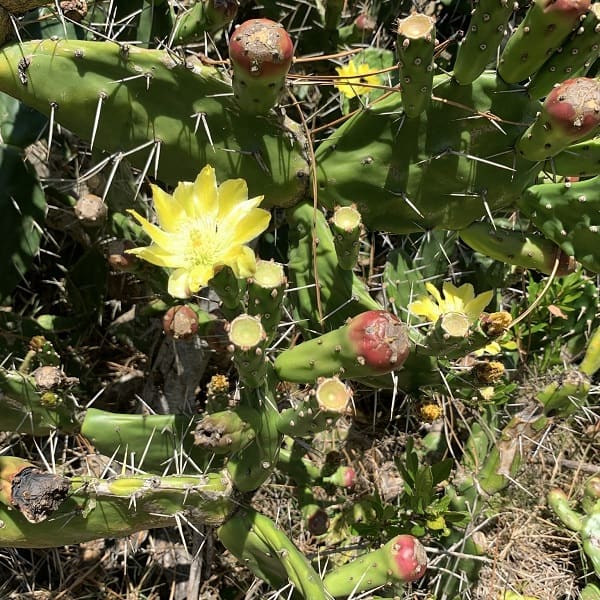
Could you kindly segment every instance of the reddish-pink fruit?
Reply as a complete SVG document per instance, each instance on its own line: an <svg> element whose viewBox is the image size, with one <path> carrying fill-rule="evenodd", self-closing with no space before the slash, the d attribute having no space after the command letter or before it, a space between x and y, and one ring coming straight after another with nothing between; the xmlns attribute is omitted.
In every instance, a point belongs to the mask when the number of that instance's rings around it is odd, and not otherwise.
<svg viewBox="0 0 600 600"><path fill-rule="evenodd" d="M282 25L268 19L261 18L246 21L236 28L231 38L229 46L229 55L234 66L238 67L254 78L268 79L285 77L291 65L294 50L293 43L288 33Z"/></svg>
<svg viewBox="0 0 600 600"><path fill-rule="evenodd" d="M405 582L409 582L414 581L420 578L425 574L427 566L427 556L424 548L417 538L411 535L405 534L397 536L385 545L390 548L391 567L396 577Z"/></svg>
<svg viewBox="0 0 600 600"><path fill-rule="evenodd" d="M558 12L564 15L565 20L576 22L579 18L587 12L591 4L591 0L547 0L543 10L546 13Z"/></svg>
<svg viewBox="0 0 600 600"><path fill-rule="evenodd" d="M192 308L184 305L179 306L173 306L169 308L163 317L163 329L166 335L175 339L188 339L194 336L198 330L198 317Z"/></svg>
<svg viewBox="0 0 600 600"><path fill-rule="evenodd" d="M576 136L577 139L588 134L600 125L600 81L590 78L580 77L565 81L550 92L544 103L544 108L553 126L560 127L569 137Z"/></svg>
<svg viewBox="0 0 600 600"><path fill-rule="evenodd" d="M364 364L381 373L385 373L399 368L407 358L410 350L410 346L406 329L403 323L394 314L384 311L367 311L353 318L348 327L348 337L358 357L362 357Z"/></svg>

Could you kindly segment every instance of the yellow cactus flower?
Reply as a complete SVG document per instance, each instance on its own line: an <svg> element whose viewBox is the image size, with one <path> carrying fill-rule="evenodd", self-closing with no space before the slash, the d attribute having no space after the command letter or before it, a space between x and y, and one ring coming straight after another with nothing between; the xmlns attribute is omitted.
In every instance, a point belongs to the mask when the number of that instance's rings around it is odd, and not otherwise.
<svg viewBox="0 0 600 600"><path fill-rule="evenodd" d="M441 417L443 413L442 409L443 408L436 403L430 402L425 402L419 406L419 413L421 420L428 423L432 423Z"/></svg>
<svg viewBox="0 0 600 600"><path fill-rule="evenodd" d="M248 277L255 273L256 259L253 250L246 245L267 228L271 214L266 210L257 208L264 196L258 196L248 200L247 183L241 179L230 179L217 186L214 168L208 164L201 171L194 182L180 182L171 196L153 184L152 188L153 198L159 226L152 224L134 210L129 210L153 242L150 246L131 249L127 251L152 264L172 269L168 284L168 293L175 298L186 298L205 286L222 267L229 266L237 277Z"/></svg>
<svg viewBox="0 0 600 600"><path fill-rule="evenodd" d="M350 77L350 79L342 79L333 85L347 98L353 98L360 95L368 94L373 88L368 86L376 86L380 84L379 76L370 74L372 69L367 63L357 64L353 61L351 61L346 65L336 68L336 71L340 77Z"/></svg>
<svg viewBox="0 0 600 600"><path fill-rule="evenodd" d="M430 282L424 285L431 296L424 296L409 304L408 308L413 314L427 318L430 322L436 322L444 313L460 313L465 315L471 324L475 322L492 299L493 293L491 289L476 296L472 284L463 284L458 288L449 282L443 282L443 298L438 290Z"/></svg>

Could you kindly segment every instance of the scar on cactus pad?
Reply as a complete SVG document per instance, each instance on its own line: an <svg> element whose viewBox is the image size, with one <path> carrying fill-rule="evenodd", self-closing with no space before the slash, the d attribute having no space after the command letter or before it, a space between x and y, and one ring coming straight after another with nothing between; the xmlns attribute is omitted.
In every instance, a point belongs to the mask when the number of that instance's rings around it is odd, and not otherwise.
<svg viewBox="0 0 600 600"><path fill-rule="evenodd" d="M169 278L168 293L176 298L187 298L209 282L222 267L229 266L237 277L250 277L256 271L256 259L253 250L246 245L266 229L270 220L270 212L258 207L264 196L259 196L249 199L246 182L241 179L230 179L217 186L215 170L208 164L202 170L194 182L180 182L171 196L155 185L152 186L154 205L160 227L153 224L134 210L129 211L139 222L153 242L150 246L126 250L153 264L173 270Z"/></svg>

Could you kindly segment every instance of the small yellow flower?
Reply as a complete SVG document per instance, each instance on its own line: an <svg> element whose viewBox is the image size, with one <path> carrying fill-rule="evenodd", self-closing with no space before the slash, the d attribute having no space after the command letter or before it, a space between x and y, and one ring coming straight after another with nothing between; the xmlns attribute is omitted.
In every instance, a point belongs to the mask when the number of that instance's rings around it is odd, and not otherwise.
<svg viewBox="0 0 600 600"><path fill-rule="evenodd" d="M448 313L460 313L465 315L471 323L475 322L492 299L493 294L491 290L475 296L473 286L469 284L463 284L458 288L449 282L443 282L443 299L437 289L430 283L424 284L431 297L424 296L409 304L408 308L413 314L425 317L432 322L436 322L441 315Z"/></svg>
<svg viewBox="0 0 600 600"><path fill-rule="evenodd" d="M419 414L421 418L424 422L431 423L435 421L441 417L443 413L442 408L437 403L429 402L425 402L419 406Z"/></svg>
<svg viewBox="0 0 600 600"><path fill-rule="evenodd" d="M270 213L266 210L257 208L264 196L248 199L247 183L241 179L230 179L217 186L214 168L207 164L201 171L194 182L180 182L171 196L156 186L152 186L154 204L160 227L152 224L134 210L129 210L152 240L151 246L131 249L127 251L152 264L173 269L168 281L168 293L175 298L186 298L205 286L222 266L229 266L237 277L250 277L256 270L256 259L253 250L246 245L266 229L270 220Z"/></svg>
<svg viewBox="0 0 600 600"><path fill-rule="evenodd" d="M368 86L376 86L380 84L379 76L370 74L372 69L368 64L364 63L358 65L352 60L346 65L336 68L336 71L340 77L350 77L350 79L341 79L334 85L342 94L348 98L353 98L360 95L368 94L373 88Z"/></svg>

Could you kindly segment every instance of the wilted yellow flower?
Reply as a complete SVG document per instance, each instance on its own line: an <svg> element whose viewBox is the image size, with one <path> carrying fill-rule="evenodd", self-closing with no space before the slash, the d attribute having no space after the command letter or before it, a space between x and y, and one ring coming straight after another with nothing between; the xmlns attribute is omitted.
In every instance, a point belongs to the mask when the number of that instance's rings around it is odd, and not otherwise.
<svg viewBox="0 0 600 600"><path fill-rule="evenodd" d="M361 95L368 94L373 88L367 86L377 86L380 82L378 76L370 74L372 69L368 64L364 63L357 65L354 61L350 61L347 65L336 67L336 71L340 77L351 77L351 79L342 79L333 85L347 98L352 98Z"/></svg>
<svg viewBox="0 0 600 600"><path fill-rule="evenodd" d="M156 186L152 186L153 198L159 226L154 225L133 210L129 211L139 222L153 242L150 246L131 249L127 251L155 265L174 269L169 278L168 293L173 297L186 298L207 284L220 268L228 265L238 278L252 276L256 268L256 260L253 250L246 245L266 229L270 220L270 213L266 210L257 208L264 196L248 199L247 183L241 179L230 179L217 186L214 168L207 164L201 171L194 182L180 182L171 196Z"/></svg>
<svg viewBox="0 0 600 600"><path fill-rule="evenodd" d="M414 314L425 317L432 322L436 322L441 315L448 313L460 313L465 315L471 323L475 322L492 299L493 294L491 290L475 296L473 286L469 284L463 284L458 288L449 282L443 282L443 299L436 287L429 283L424 284L430 296L424 296L409 304L408 308Z"/></svg>

